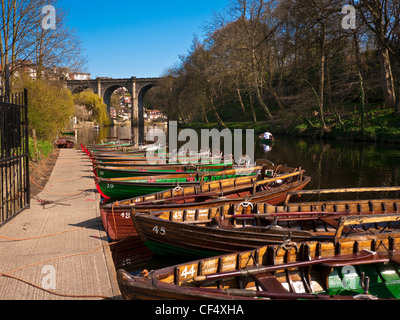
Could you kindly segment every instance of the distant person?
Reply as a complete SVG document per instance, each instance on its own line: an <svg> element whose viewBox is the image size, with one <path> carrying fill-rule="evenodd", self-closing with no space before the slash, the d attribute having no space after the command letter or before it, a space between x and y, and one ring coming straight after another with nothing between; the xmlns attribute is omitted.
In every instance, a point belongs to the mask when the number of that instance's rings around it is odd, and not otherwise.
<svg viewBox="0 0 400 320"><path fill-rule="evenodd" d="M270 132L266 132L260 135L260 139L268 140L272 140L270 141L274 140L274 139L273 135Z"/></svg>

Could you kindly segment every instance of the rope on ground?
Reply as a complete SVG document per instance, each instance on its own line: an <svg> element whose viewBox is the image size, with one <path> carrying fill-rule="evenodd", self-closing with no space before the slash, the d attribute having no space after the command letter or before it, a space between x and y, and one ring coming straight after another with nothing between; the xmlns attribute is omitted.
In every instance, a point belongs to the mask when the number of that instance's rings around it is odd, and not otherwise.
<svg viewBox="0 0 400 320"><path fill-rule="evenodd" d="M110 300L113 300L113 298L101 295L76 295L59 293L54 291L49 290L34 284L26 280L22 279L18 277L2 273L4 274L0 274L0 277L5 277L13 279L19 281L36 288L51 294L63 297L72 298L87 298L89 299L94 298L98 298Z"/></svg>
<svg viewBox="0 0 400 320"><path fill-rule="evenodd" d="M65 297L76 298L94 298L113 299L105 296L97 295L75 295L63 294L51 291L22 279L10 274L12 273L35 266L55 260L68 258L76 256L89 254L94 252L107 246L111 246L117 243L115 242L112 243L108 243L100 246L88 251L79 253L71 254L63 256L56 257L41 261L28 265L14 269L5 273L0 273L0 277L7 277L23 282L36 288L47 292L56 295Z"/></svg>
<svg viewBox="0 0 400 320"><path fill-rule="evenodd" d="M45 189L47 188L42 187L39 185L30 177L30 181L38 187L43 190L54 195L65 196L70 196L82 194L87 191L97 185L95 183L90 186L82 191L76 193L68 194L64 194L53 192L49 190Z"/></svg>
<svg viewBox="0 0 400 320"><path fill-rule="evenodd" d="M83 178L83 176L80 177L72 179L58 179L52 178L52 181L59 182L67 182L79 180ZM50 176L46 175L46 174L41 172L38 170L32 165L30 166L34 169L32 170L43 176L47 178L48 179L50 179Z"/></svg>
<svg viewBox="0 0 400 320"><path fill-rule="evenodd" d="M107 246L110 246L116 244L116 242L112 242L114 243L108 243L100 246L96 248L85 252L70 254L68 255L51 258L41 261L28 265L12 270L6 273L14 273L18 271L32 267L40 264L49 262L55 260L67 258L76 256L89 254L94 252Z"/></svg>
<svg viewBox="0 0 400 320"><path fill-rule="evenodd" d="M78 228L67 230L62 231L55 233L44 235L34 237L24 238L18 239L1 236L0 235L0 239L2 239L12 241L23 241L37 239L43 238L50 237L66 233L78 231L84 229L89 228L91 227L81 227L83 228Z"/></svg>

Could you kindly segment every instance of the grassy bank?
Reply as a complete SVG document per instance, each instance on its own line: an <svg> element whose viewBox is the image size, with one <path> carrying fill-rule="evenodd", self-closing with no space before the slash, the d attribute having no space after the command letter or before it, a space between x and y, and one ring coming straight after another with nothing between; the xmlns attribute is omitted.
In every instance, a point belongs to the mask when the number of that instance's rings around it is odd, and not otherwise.
<svg viewBox="0 0 400 320"><path fill-rule="evenodd" d="M34 141L30 136L29 139L29 156L31 160L36 161L46 158L50 156L54 150L54 146L51 142L43 140L37 140L37 154L36 154Z"/></svg>
<svg viewBox="0 0 400 320"><path fill-rule="evenodd" d="M400 115L394 115L392 109L374 108L367 112L364 117L364 129L362 129L362 121L360 113L356 110L349 112L342 116L334 112L326 114L325 119L326 127L324 130L319 116L307 117L295 116L297 115L284 114L272 121L248 122L227 122L225 123L229 129L254 129L256 134L258 134L269 131L277 135L285 135L305 137L315 137L342 140L357 141L371 141L395 143L400 143ZM189 123L179 125L183 128L202 129L218 128L218 123Z"/></svg>

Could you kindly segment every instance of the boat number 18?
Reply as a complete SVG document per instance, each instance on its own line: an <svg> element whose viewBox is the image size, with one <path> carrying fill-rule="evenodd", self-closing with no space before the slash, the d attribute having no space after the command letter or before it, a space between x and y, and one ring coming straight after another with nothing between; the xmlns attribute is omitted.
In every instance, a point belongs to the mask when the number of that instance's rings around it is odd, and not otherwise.
<svg viewBox="0 0 400 320"><path fill-rule="evenodd" d="M151 230L153 231L157 234L164 235L166 234L166 231L164 227L160 227L156 226Z"/></svg>

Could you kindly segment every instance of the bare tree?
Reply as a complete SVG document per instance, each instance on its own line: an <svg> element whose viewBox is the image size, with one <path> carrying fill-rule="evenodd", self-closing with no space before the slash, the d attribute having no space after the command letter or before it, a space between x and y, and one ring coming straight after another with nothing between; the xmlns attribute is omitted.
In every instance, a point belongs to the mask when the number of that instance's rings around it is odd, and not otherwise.
<svg viewBox="0 0 400 320"><path fill-rule="evenodd" d="M86 63L77 34L73 30L69 30L66 21L67 13L56 0L1 0L1 4L0 11L1 15L0 26L0 58L2 66L9 65L11 76L15 74L18 70L23 71L23 68L29 63L36 66L39 77L42 75L43 68L54 66L64 66L74 70L81 69ZM54 5L57 10L56 29L43 29L42 21L45 17L42 13L42 8L48 5Z"/></svg>
<svg viewBox="0 0 400 320"><path fill-rule="evenodd" d="M390 54L393 54L396 59L400 61L400 53L394 49L395 39L399 33L400 15L400 5L399 1L379 0L361 0L357 1L353 0L353 3L359 10L362 20L375 36L378 47L378 52L381 68L381 83L384 95L386 107L394 109L395 113L400 113L400 103L396 104L396 93L392 69L392 65L390 59Z"/></svg>

